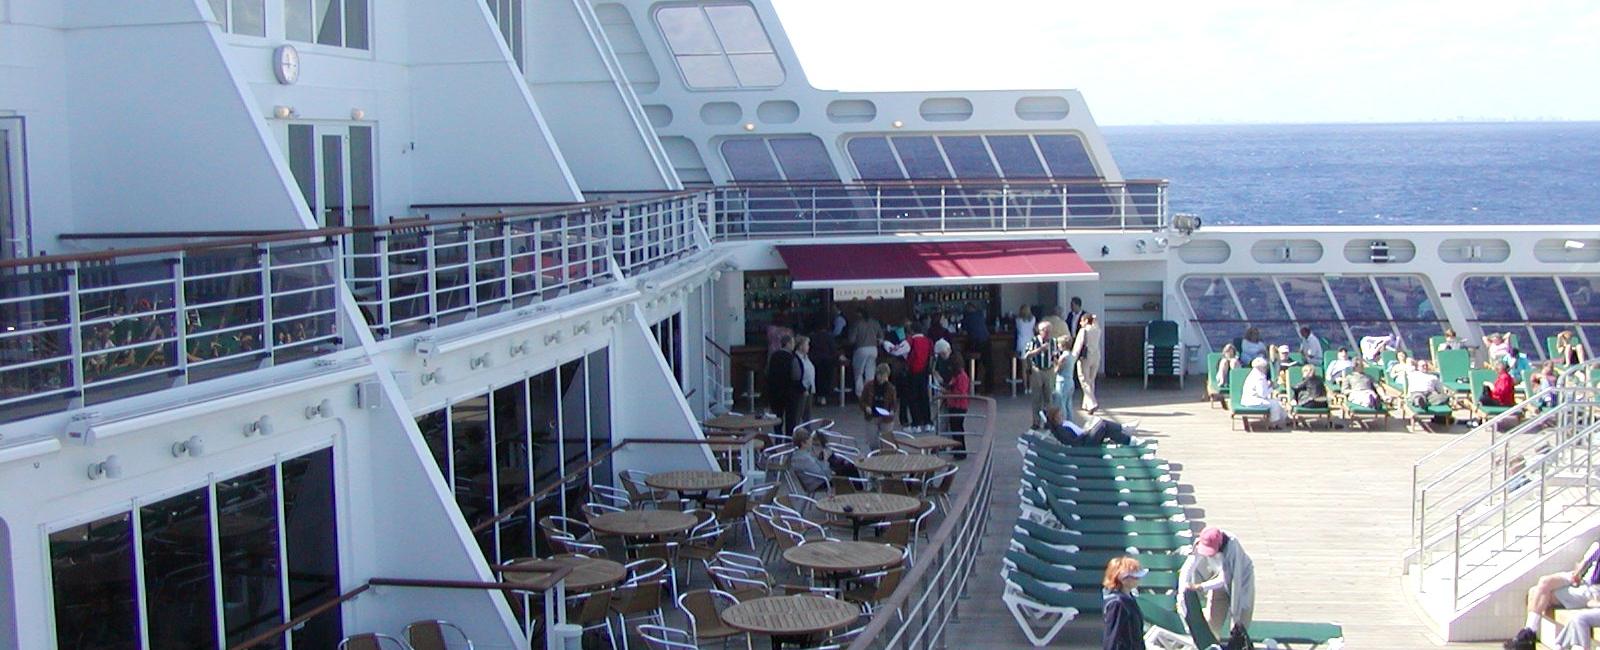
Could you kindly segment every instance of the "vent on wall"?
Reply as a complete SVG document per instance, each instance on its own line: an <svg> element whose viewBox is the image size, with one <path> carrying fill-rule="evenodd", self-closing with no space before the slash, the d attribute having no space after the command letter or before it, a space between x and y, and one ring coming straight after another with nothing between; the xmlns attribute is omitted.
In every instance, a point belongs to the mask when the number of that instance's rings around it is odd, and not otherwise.
<svg viewBox="0 0 1600 650"><path fill-rule="evenodd" d="M1416 257L1416 244L1410 240L1393 238L1381 239L1355 239L1347 242L1344 247L1344 256L1347 261L1357 264L1396 264L1410 262Z"/></svg>
<svg viewBox="0 0 1600 650"><path fill-rule="evenodd" d="M1231 246L1224 240L1194 240L1177 248L1179 258L1184 262L1192 264L1219 264L1227 261L1231 256Z"/></svg>
<svg viewBox="0 0 1600 650"><path fill-rule="evenodd" d="M1015 103L1015 113L1020 119L1032 121L1063 120L1069 113L1069 104L1066 98L1049 96L1022 97Z"/></svg>
<svg viewBox="0 0 1600 650"><path fill-rule="evenodd" d="M1548 263L1593 263L1600 262L1600 239L1544 239L1537 243L1534 250L1535 256L1538 261Z"/></svg>
<svg viewBox="0 0 1600 650"><path fill-rule="evenodd" d="M1286 263L1301 264L1315 263L1323 257L1323 247L1318 241L1307 239L1294 239L1292 240L1259 240L1252 247L1252 256L1256 262L1266 264Z"/></svg>
<svg viewBox="0 0 1600 650"><path fill-rule="evenodd" d="M826 110L827 115L830 121L836 123L856 123L869 122L877 117L877 109L874 103L868 100L836 100L829 103Z"/></svg>
<svg viewBox="0 0 1600 650"><path fill-rule="evenodd" d="M1510 255L1510 245L1506 240L1496 239L1449 239L1442 242L1439 247L1439 256L1442 261L1449 263L1497 263L1506 261Z"/></svg>
<svg viewBox="0 0 1600 650"><path fill-rule="evenodd" d="M928 121L963 121L971 118L974 111L972 102L965 98L955 97L947 98L931 98L923 101L920 106L919 111L922 118Z"/></svg>

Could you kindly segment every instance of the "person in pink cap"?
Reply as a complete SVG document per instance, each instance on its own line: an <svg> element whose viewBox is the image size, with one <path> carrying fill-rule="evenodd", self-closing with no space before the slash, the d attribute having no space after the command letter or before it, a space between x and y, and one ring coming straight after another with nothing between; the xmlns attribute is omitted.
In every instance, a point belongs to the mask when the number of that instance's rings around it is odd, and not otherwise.
<svg viewBox="0 0 1600 650"><path fill-rule="evenodd" d="M1184 563L1179 574L1180 595L1187 590L1200 591L1203 599L1210 597L1205 617L1217 638L1228 639L1232 630L1247 628L1253 619L1255 592L1253 562L1239 541L1216 526L1209 526L1195 537L1193 552ZM1178 602L1180 613L1187 608L1181 596ZM1226 618L1230 625L1227 631L1223 629L1222 624Z"/></svg>

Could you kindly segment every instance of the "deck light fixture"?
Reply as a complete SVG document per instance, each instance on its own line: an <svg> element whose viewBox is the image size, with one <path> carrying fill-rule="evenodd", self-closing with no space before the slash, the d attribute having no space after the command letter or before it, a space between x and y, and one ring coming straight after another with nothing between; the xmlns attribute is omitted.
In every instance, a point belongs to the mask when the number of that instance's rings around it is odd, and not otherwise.
<svg viewBox="0 0 1600 650"><path fill-rule="evenodd" d="M122 467L119 457L115 455L109 455L105 460L88 465L87 470L87 475L90 480L96 480L100 478L116 479L121 477L122 473Z"/></svg>
<svg viewBox="0 0 1600 650"><path fill-rule="evenodd" d="M358 108L352 108L350 115L352 121L363 121L366 117L364 109Z"/></svg>
<svg viewBox="0 0 1600 650"><path fill-rule="evenodd" d="M293 107L285 105L276 105L273 109L273 116L277 119L289 119L296 116L296 112Z"/></svg>
<svg viewBox="0 0 1600 650"><path fill-rule="evenodd" d="M470 368L474 370L484 368L489 366L491 361L491 357L489 353L485 352L483 354L470 358L469 363Z"/></svg>
<svg viewBox="0 0 1600 650"><path fill-rule="evenodd" d="M332 412L332 404L330 400L325 398L316 404L306 407L304 414L306 419L311 420L320 417L325 418L330 416Z"/></svg>
<svg viewBox="0 0 1600 650"><path fill-rule="evenodd" d="M1585 241L1576 240L1566 240L1563 245L1565 249L1571 251L1584 249L1586 245Z"/></svg>
<svg viewBox="0 0 1600 650"><path fill-rule="evenodd" d="M754 131L756 127L753 122L748 122L743 125L744 130L748 132L749 131Z"/></svg>
<svg viewBox="0 0 1600 650"><path fill-rule="evenodd" d="M172 455L176 458L181 458L186 455L192 457L200 457L204 452L204 443L203 439L196 435L185 440L174 443L171 448Z"/></svg>
<svg viewBox="0 0 1600 650"><path fill-rule="evenodd" d="M901 120L894 120L891 124L893 128L898 129L904 127L904 122Z"/></svg>
<svg viewBox="0 0 1600 650"><path fill-rule="evenodd" d="M273 431L273 424L270 416L263 415L259 418L246 424L244 428L244 435L248 437L257 434L264 435L270 435Z"/></svg>

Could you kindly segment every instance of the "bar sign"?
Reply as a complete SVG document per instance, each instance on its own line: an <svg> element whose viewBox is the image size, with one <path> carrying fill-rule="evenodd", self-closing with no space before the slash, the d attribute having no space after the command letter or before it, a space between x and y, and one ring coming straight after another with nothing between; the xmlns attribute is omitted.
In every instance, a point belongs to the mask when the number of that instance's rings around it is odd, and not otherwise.
<svg viewBox="0 0 1600 650"><path fill-rule="evenodd" d="M905 289L903 285L857 285L832 289L834 302L847 301L893 299L904 299Z"/></svg>

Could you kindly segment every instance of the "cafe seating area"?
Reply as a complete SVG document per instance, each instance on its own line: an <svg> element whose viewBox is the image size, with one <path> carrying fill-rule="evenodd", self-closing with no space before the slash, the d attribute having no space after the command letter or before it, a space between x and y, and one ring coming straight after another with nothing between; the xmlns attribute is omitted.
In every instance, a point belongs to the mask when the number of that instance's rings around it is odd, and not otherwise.
<svg viewBox="0 0 1600 650"><path fill-rule="evenodd" d="M618 471L619 486L591 484L580 506L536 520L546 558L519 558L493 567L498 581L511 584L564 569L565 625L548 626L529 592L507 590L508 601L528 627L532 647L543 647L546 634L564 638L582 631L583 647L630 648L752 647L761 642L777 647L819 648L843 646L864 628L877 605L893 593L938 521L959 468L936 441L900 433L869 442L836 429L832 420L818 419L783 434L769 428L735 431L760 448L746 468L737 454L715 454L722 467L648 472L632 469ZM831 458L832 476L807 478L791 466L796 453L820 453ZM397 638L361 641L388 644L350 647L419 647ZM815 443L797 449L795 434L812 437ZM719 449L716 435L707 431L712 448Z"/></svg>

